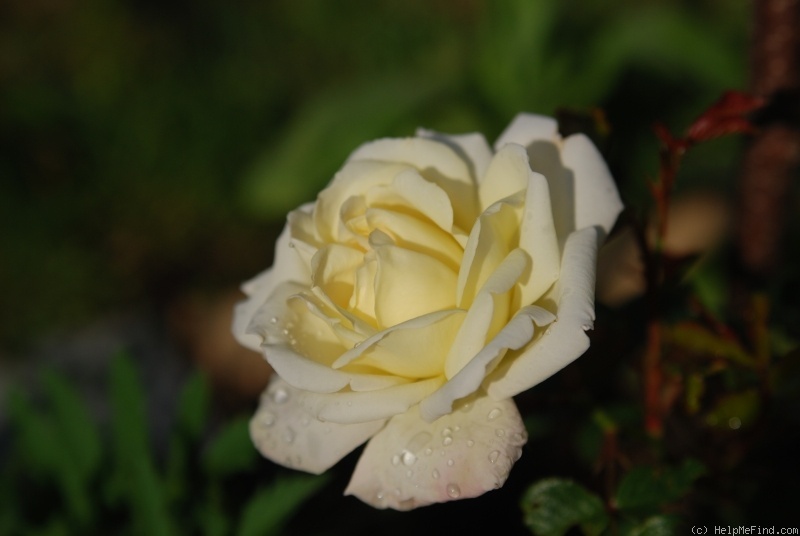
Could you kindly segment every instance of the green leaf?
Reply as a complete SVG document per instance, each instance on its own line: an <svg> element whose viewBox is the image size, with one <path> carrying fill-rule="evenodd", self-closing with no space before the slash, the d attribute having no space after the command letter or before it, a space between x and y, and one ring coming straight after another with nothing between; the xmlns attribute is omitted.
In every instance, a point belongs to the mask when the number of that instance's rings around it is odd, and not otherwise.
<svg viewBox="0 0 800 536"><path fill-rule="evenodd" d="M736 430L743 426L748 426L754 422L759 414L761 403L758 393L756 389L749 389L741 392L728 395L721 397L713 409L706 417L706 423L713 426Z"/></svg>
<svg viewBox="0 0 800 536"><path fill-rule="evenodd" d="M273 484L255 494L244 508L237 536L259 536L278 535L283 526L300 507L304 501L322 487L328 480L327 476L317 476L299 475L293 476L279 477Z"/></svg>
<svg viewBox="0 0 800 536"><path fill-rule="evenodd" d="M600 498L573 481L554 478L539 481L529 488L523 497L521 505L524 513L524 521L533 533L542 536L562 536L572 526L579 525L586 535L599 535L608 524L608 518Z"/></svg>
<svg viewBox="0 0 800 536"><path fill-rule="evenodd" d="M713 357L724 358L748 367L755 367L755 359L749 355L737 341L723 337L700 325L689 322L682 322L664 330L664 336L666 340L687 350L703 355L708 355Z"/></svg>
<svg viewBox="0 0 800 536"><path fill-rule="evenodd" d="M44 375L44 383L52 405L52 411L58 435L61 441L61 447L69 452L70 464L74 465L78 475L84 484L94 475L101 461L102 447L99 432L83 402L78 394L64 379L49 370Z"/></svg>
<svg viewBox="0 0 800 536"><path fill-rule="evenodd" d="M635 467L627 473L620 483L616 496L616 505L620 510L638 512L658 512L662 506L673 502L679 499L689 491L694 481L705 473L705 467L698 461L691 459L686 459L679 467L664 467L660 468L646 465Z"/></svg>
<svg viewBox="0 0 800 536"><path fill-rule="evenodd" d="M653 516L646 519L641 523L629 526L624 526L620 532L625 536L672 536L676 533L677 523L677 519L673 516Z"/></svg>
<svg viewBox="0 0 800 536"><path fill-rule="evenodd" d="M206 426L209 404L209 391L206 379L201 372L197 371L186 381L180 394L177 412L177 425L180 430L187 435L187 439L194 440L198 438Z"/></svg>
<svg viewBox="0 0 800 536"><path fill-rule="evenodd" d="M203 457L203 465L207 473L213 476L220 477L226 476L239 471L243 471L252 468L258 457L249 435L249 418L241 417L230 423L214 437Z"/></svg>

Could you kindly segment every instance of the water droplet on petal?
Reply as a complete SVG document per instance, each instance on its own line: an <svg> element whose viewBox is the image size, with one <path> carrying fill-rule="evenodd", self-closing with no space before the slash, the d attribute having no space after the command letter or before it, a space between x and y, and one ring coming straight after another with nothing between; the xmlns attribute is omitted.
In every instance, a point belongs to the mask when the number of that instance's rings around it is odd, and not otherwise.
<svg viewBox="0 0 800 536"><path fill-rule="evenodd" d="M464 412L468 412L472 407L472 403L466 403L461 407L461 411Z"/></svg>
<svg viewBox="0 0 800 536"><path fill-rule="evenodd" d="M461 427L457 425L457 426L454 427L454 431L456 432L460 431Z"/></svg>
<svg viewBox="0 0 800 536"><path fill-rule="evenodd" d="M502 429L496 429L495 433L497 437L504 437L505 435L505 431Z"/></svg>
<svg viewBox="0 0 800 536"><path fill-rule="evenodd" d="M272 394L272 399L274 403L278 404L282 404L286 402L289 398L289 394L287 390L283 388L277 388Z"/></svg>
<svg viewBox="0 0 800 536"><path fill-rule="evenodd" d="M286 432L284 433L283 438L285 442L291 444L294 440L295 436L295 432L290 428L287 428Z"/></svg>
<svg viewBox="0 0 800 536"><path fill-rule="evenodd" d="M424 452L425 452L425 455L430 456L432 453L432 449L430 448L426 448Z"/></svg>
<svg viewBox="0 0 800 536"><path fill-rule="evenodd" d="M442 436L448 436L452 435L452 431L449 427L445 427L441 432Z"/></svg>
<svg viewBox="0 0 800 536"><path fill-rule="evenodd" d="M278 320L278 318L277 317L273 317L270 319L270 323L273 324L277 324Z"/></svg>
<svg viewBox="0 0 800 536"><path fill-rule="evenodd" d="M448 459L447 461L447 465L451 467L453 466L455 462L454 461L453 459Z"/></svg>
<svg viewBox="0 0 800 536"><path fill-rule="evenodd" d="M494 450L489 453L488 457L489 461L493 464L496 463L499 457L500 453L498 450Z"/></svg>
<svg viewBox="0 0 800 536"><path fill-rule="evenodd" d="M261 423L264 428L269 428L274 424L276 419L275 415L270 412L264 412L261 416Z"/></svg>
<svg viewBox="0 0 800 536"><path fill-rule="evenodd" d="M494 408L488 413L487 418L488 420L492 421L496 419L501 415L502 411L498 408Z"/></svg>
<svg viewBox="0 0 800 536"><path fill-rule="evenodd" d="M392 458L392 465L396 466L399 465L399 464L401 460L400 455L395 454Z"/></svg>
<svg viewBox="0 0 800 536"><path fill-rule="evenodd" d="M445 436L442 443L444 446L448 446L453 443L453 438L449 436Z"/></svg>
<svg viewBox="0 0 800 536"><path fill-rule="evenodd" d="M467 446L470 447L472 447L473 446L475 442L472 440L468 440L467 442Z"/></svg>
<svg viewBox="0 0 800 536"><path fill-rule="evenodd" d="M440 474L438 470L434 469L432 472L432 476L434 479L438 479L440 476Z"/></svg>
<svg viewBox="0 0 800 536"><path fill-rule="evenodd" d="M447 485L447 492L448 496L455 499L456 498L460 497L461 493L460 487L457 484L451 483Z"/></svg>
<svg viewBox="0 0 800 536"><path fill-rule="evenodd" d="M376 495L377 499L379 500L383 500L384 498L384 492L382 491L378 491Z"/></svg>
<svg viewBox="0 0 800 536"><path fill-rule="evenodd" d="M413 465L417 460L417 456L413 453L407 450L403 452L402 459L403 464L407 466Z"/></svg>

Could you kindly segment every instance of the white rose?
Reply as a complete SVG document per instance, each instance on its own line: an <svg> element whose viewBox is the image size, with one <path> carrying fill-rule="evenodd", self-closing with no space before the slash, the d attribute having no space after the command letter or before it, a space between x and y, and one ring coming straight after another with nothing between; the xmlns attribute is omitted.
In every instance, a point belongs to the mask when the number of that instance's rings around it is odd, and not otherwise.
<svg viewBox="0 0 800 536"><path fill-rule="evenodd" d="M562 139L552 118L522 114L505 130L492 151L481 134L450 136L421 130L415 138L378 140L359 147L316 200L292 212L276 247L275 265L242 287L249 298L236 308L233 329L240 343L263 352L275 373L251 422L251 437L263 455L279 464L314 473L323 472L368 439L346 492L374 506L404 510L432 503L477 496L503 484L527 437L512 397L542 381L584 353L590 342L585 332L592 328L596 251L622 208L616 187L600 154L583 134Z"/></svg>

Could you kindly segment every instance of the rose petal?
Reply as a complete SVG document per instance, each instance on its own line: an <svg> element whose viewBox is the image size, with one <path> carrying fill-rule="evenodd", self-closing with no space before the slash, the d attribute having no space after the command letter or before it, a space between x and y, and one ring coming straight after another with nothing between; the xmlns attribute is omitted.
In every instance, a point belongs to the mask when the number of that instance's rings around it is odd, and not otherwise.
<svg viewBox="0 0 800 536"><path fill-rule="evenodd" d="M360 351L355 359L346 361L372 367L390 374L410 378L426 378L441 375L444 365L444 359L450 349L467 313L462 310L450 310L425 315L388 329L375 337L376 342L366 341L357 347ZM339 366L345 355L332 365ZM423 324L418 321L430 318L430 322Z"/></svg>
<svg viewBox="0 0 800 536"><path fill-rule="evenodd" d="M551 322L554 316L539 306L529 306L524 308L483 348L450 380L420 403L420 414L426 421L431 422L438 418L451 412L455 401L468 396L477 391L484 379L497 365L508 350L517 350L526 345L535 336L534 324L541 326Z"/></svg>
<svg viewBox="0 0 800 536"><path fill-rule="evenodd" d="M518 246L519 215L522 205L522 192L520 194L498 201L481 214L473 227L466 245L458 277L456 292L456 302L460 308L469 309L479 290L511 250Z"/></svg>
<svg viewBox="0 0 800 536"><path fill-rule="evenodd" d="M589 345L589 339L585 332L593 327L594 315L594 287L598 229L590 227L575 232L568 238L562 260L561 276L554 289L554 294L557 298L557 319L540 338L516 356L508 356L486 380L487 389L490 396L497 400L508 398L528 389L549 377L584 353Z"/></svg>
<svg viewBox="0 0 800 536"><path fill-rule="evenodd" d="M486 173L479 186L479 195L482 209L485 210L493 204L522 190L528 186L528 179L531 172L527 153L524 147L514 144L507 144L501 148L491 161Z"/></svg>
<svg viewBox="0 0 800 536"><path fill-rule="evenodd" d="M347 306L350 302L353 295L353 284L355 280L356 271L363 262L363 253L356 249L339 244L330 244L318 250L311 261L312 275L312 284L321 288L331 300L341 306Z"/></svg>
<svg viewBox="0 0 800 536"><path fill-rule="evenodd" d="M518 144L527 147L537 141L543 140L553 142L560 139L557 122L554 118L538 115L522 113L516 116L511 123L501 134L495 143L495 150L498 151L508 143Z"/></svg>
<svg viewBox="0 0 800 536"><path fill-rule="evenodd" d="M313 217L317 234L326 243L339 241L340 220L343 205L353 196L363 196L371 188L389 185L400 171L409 168L405 164L368 161L358 161L346 164L335 176L331 184L318 195Z"/></svg>
<svg viewBox="0 0 800 536"><path fill-rule="evenodd" d="M413 166L427 179L434 182L446 192L449 198L459 202L453 207L455 224L462 229L469 229L477 214L477 202L475 184L471 174L469 162L463 158L447 144L430 139L420 138L406 138L402 139L383 139L364 144L350 155L348 163L371 160L407 164Z"/></svg>
<svg viewBox="0 0 800 536"><path fill-rule="evenodd" d="M443 384L444 377L437 377L375 390L370 390L358 392L344 391L335 393L318 393L307 391L299 391L298 401L307 411L321 420L345 424L355 423L388 418L405 412Z"/></svg>
<svg viewBox="0 0 800 536"><path fill-rule="evenodd" d="M383 327L399 324L409 319L435 311L455 308L455 292L458 276L446 265L435 258L420 253L395 246L386 245L375 249L378 261L374 292L375 296L375 311L378 324Z"/></svg>
<svg viewBox="0 0 800 536"><path fill-rule="evenodd" d="M311 275L310 268L290 245L290 227L287 223L277 241L275 249L275 260L273 266L242 285L242 290L248 295L248 299L238 304L235 308L232 329L235 337L242 345L259 352L262 339L256 334L248 331L251 320L258 309L262 306L278 285L285 282L293 282L307 286L311 284Z"/></svg>
<svg viewBox="0 0 800 536"><path fill-rule="evenodd" d="M509 309L512 300L511 291L530 264L528 255L519 248L510 252L497 269L493 272L476 297L467 313L460 330L446 351L445 372L447 379L451 378L474 356L484 347L487 341L494 337L507 322L511 313Z"/></svg>
<svg viewBox="0 0 800 536"><path fill-rule="evenodd" d="M478 184L479 179L483 177L488 167L493 155L492 151L483 135L479 133L471 133L459 135L451 135L437 132L430 130L419 128L416 132L416 136L432 139L446 144L454 150L461 158L467 162L470 167L474 184Z"/></svg>
<svg viewBox="0 0 800 536"><path fill-rule="evenodd" d="M579 229L596 225L600 226L604 232L600 239L604 239L610 231L623 207L614 181L603 158L592 142L584 134L577 134L569 137L564 141L562 155L564 165L574 173L575 216L574 229Z"/></svg>
<svg viewBox="0 0 800 536"><path fill-rule="evenodd" d="M483 396L432 423L424 422L415 409L392 418L385 427L370 440L360 458L345 494L355 496L374 507L406 510L434 503L474 497L502 486L527 439L524 425L512 400L495 402Z"/></svg>
<svg viewBox="0 0 800 536"><path fill-rule="evenodd" d="M523 279L520 290L520 302L516 306L524 306L535 302L547 291L558 278L560 273L560 250L551 207L548 183L544 176L532 172L528 179L528 185L525 197L525 206L520 227L520 247L530 255L532 262L527 277Z"/></svg>
<svg viewBox="0 0 800 536"><path fill-rule="evenodd" d="M250 422L250 434L253 442L263 456L284 466L317 474L324 472L351 451L372 436L384 426L384 420L344 425L320 421L307 413L295 400L298 391L274 375L269 385L262 395L259 407Z"/></svg>

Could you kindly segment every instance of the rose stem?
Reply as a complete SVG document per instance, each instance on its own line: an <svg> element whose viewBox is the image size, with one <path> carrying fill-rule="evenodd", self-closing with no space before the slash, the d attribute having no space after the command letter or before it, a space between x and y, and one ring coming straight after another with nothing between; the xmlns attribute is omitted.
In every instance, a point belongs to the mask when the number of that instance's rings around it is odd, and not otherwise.
<svg viewBox="0 0 800 536"><path fill-rule="evenodd" d="M738 230L738 241L741 260L746 271L764 281L774 272L780 261L780 242L786 211L786 200L792 173L800 158L800 132L786 125L773 123L764 127L749 146L745 153L740 181L740 224ZM754 94L765 97L773 96L776 92L796 89L799 83L800 41L797 30L800 20L800 0L755 0L755 19L751 53L751 87Z"/></svg>

